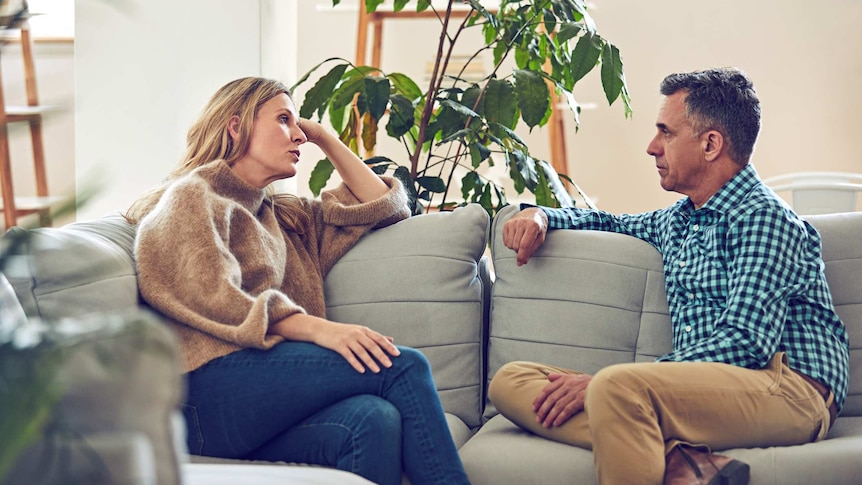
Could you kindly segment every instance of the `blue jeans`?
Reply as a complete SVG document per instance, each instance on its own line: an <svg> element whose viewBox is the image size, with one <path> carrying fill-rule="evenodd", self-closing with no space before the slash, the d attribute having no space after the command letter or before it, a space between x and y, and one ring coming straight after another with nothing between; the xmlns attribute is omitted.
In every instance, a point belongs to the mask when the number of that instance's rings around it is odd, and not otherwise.
<svg viewBox="0 0 862 485"><path fill-rule="evenodd" d="M469 483L454 444L424 355L412 348L398 347L402 355L392 358L393 366L378 373L359 373L339 354L311 343L285 342L269 350L247 349L216 359L187 375L188 395L183 410L186 420L190 453L208 456L306 463L334 467L355 473L379 484L400 484L402 468L414 485Z"/></svg>

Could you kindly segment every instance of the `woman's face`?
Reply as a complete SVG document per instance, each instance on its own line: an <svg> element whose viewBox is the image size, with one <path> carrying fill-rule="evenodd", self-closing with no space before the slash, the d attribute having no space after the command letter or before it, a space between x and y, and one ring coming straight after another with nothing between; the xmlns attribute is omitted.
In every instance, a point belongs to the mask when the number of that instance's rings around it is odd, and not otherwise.
<svg viewBox="0 0 862 485"><path fill-rule="evenodd" d="M257 187L262 188L277 180L288 178L296 174L296 164L299 160L300 153L299 146L308 140L298 124L299 118L296 108L287 94L282 93L261 105L255 117L247 152L231 166L234 172L245 181ZM233 117L229 123L229 130L232 137L237 137L236 131L239 121L239 117Z"/></svg>

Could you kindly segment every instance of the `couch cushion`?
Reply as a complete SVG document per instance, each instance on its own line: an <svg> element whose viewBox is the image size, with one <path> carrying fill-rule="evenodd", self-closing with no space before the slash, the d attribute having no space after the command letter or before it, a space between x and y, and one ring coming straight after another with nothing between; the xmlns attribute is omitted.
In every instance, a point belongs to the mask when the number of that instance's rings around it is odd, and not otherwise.
<svg viewBox="0 0 862 485"><path fill-rule="evenodd" d="M502 416L497 415L485 424L479 432L459 450L472 485L499 485L503 484L532 485L597 484L591 451L544 439L521 429ZM781 484L786 485L809 485L813 483L836 484L858 483L862 470L859 460L862 449L862 417L841 417L824 441L797 446L726 450L721 452L751 465L751 485Z"/></svg>
<svg viewBox="0 0 862 485"><path fill-rule="evenodd" d="M851 368L848 393L841 416L862 416L862 212L847 213L810 216L805 217L821 234L823 242L823 256L826 274L836 312L846 326L850 341L850 362Z"/></svg>
<svg viewBox="0 0 862 485"><path fill-rule="evenodd" d="M31 316L54 319L96 312L109 312L133 309L138 306L138 292L133 256L134 226L128 223L117 213L93 221L73 223L60 228L41 228L32 231L32 239L24 247L21 255L13 257L5 272L27 314ZM19 227L9 231L23 231Z"/></svg>
<svg viewBox="0 0 862 485"><path fill-rule="evenodd" d="M491 299L488 379L505 363L516 360L536 361L592 373L610 364L637 361L649 361L670 350L670 325L660 255L651 245L629 236L593 231L554 231L549 233L544 244L527 265L518 268L514 252L502 245L502 224L519 209L511 205L499 213L493 223L491 245L495 278ZM497 412L488 401L485 414L488 418Z"/></svg>
<svg viewBox="0 0 862 485"><path fill-rule="evenodd" d="M487 242L489 215L478 205L469 205L451 212L433 213L414 217L368 234L337 263L326 277L325 284L328 317L336 321L364 324L394 338L396 343L417 348L428 357L445 411L460 417L472 429L480 424L483 395L483 345L486 290L482 275L483 267L482 258Z"/></svg>

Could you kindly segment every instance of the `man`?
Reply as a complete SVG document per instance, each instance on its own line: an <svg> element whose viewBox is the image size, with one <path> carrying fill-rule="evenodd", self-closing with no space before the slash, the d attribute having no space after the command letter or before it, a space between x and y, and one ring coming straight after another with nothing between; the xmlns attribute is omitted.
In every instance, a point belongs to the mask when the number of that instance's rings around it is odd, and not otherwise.
<svg viewBox="0 0 862 485"><path fill-rule="evenodd" d="M646 151L654 157L662 188L687 196L669 208L647 213L618 216L590 209L527 207L504 224L503 243L516 252L518 265L527 264L550 229L589 229L625 233L649 242L662 253L673 336L673 351L650 363L619 364L603 369L594 375L534 363L518 362L503 366L491 382L490 397L500 412L518 425L550 439L593 449L600 484L704 483L746 485L749 474L748 465L710 451L732 448L795 445L822 439L840 411L847 393L849 344L843 323L836 316L824 275L819 234L762 184L750 161L760 126L760 104L750 79L737 69L715 69L667 76L659 89L665 97L656 122L657 132Z"/></svg>

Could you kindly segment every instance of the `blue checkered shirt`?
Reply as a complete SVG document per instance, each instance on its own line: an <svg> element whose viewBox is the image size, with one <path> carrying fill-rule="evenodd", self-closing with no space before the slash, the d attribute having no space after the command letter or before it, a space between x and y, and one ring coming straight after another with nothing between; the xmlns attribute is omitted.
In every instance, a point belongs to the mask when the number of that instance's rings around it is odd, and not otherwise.
<svg viewBox="0 0 862 485"><path fill-rule="evenodd" d="M542 207L549 219L549 228L598 230L628 234L650 243L662 254L673 336L673 351L661 357L658 361L706 361L719 362L755 369L763 368L777 351L786 352L791 368L825 384L833 391L839 412L843 406L848 386L849 343L844 325L835 313L824 273L820 236L813 227L801 219L761 182L754 168L749 165L731 179L697 211L688 197L665 209L647 213L615 215L600 211L572 208L554 209Z"/></svg>

